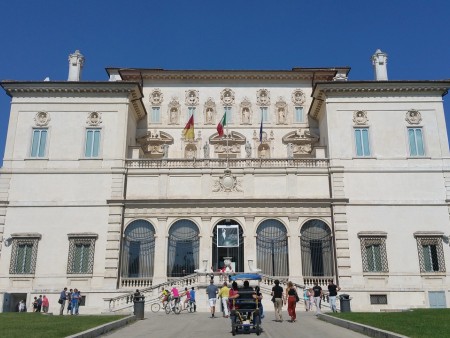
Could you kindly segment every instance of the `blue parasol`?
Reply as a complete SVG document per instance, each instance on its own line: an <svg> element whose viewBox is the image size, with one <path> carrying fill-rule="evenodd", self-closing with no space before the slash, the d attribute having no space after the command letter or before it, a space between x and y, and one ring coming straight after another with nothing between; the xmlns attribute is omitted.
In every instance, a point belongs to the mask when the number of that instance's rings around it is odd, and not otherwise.
<svg viewBox="0 0 450 338"><path fill-rule="evenodd" d="M230 275L230 280L234 281L239 280L262 280L261 275L252 273L240 273L242 274L238 274L231 276Z"/></svg>

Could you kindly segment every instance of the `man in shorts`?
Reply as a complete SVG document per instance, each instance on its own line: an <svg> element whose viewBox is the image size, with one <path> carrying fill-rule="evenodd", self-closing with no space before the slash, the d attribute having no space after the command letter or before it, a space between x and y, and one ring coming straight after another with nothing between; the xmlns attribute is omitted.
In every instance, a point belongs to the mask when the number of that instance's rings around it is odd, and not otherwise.
<svg viewBox="0 0 450 338"><path fill-rule="evenodd" d="M215 284L214 286L214 281L215 280L211 279L210 284L206 289L206 292L208 296L209 303L211 314L211 318L214 318L215 316L215 309L216 299L218 292L218 288Z"/></svg>

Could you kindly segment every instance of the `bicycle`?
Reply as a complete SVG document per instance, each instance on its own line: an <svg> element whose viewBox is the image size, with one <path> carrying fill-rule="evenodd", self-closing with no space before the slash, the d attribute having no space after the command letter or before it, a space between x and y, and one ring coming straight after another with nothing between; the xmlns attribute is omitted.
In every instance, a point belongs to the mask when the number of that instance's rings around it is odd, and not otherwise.
<svg viewBox="0 0 450 338"><path fill-rule="evenodd" d="M182 307L180 303L179 298L176 301L175 299L175 304L173 304L174 299L172 298L170 298L167 303L165 307L165 310L166 314L170 314L170 312L174 312L176 314L180 314L182 309Z"/></svg>
<svg viewBox="0 0 450 338"><path fill-rule="evenodd" d="M191 312L191 313L196 311L196 303L195 301L191 301L189 300L186 305L186 308L182 310L186 310L187 312Z"/></svg>

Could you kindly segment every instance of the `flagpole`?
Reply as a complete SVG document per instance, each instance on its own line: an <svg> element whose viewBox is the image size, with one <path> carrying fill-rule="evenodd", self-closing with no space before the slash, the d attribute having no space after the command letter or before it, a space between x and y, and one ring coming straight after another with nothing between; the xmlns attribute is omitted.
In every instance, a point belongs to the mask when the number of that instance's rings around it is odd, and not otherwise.
<svg viewBox="0 0 450 338"><path fill-rule="evenodd" d="M226 169L230 168L229 167L229 135L228 122L227 120L226 126L227 135L226 138ZM227 114L227 111L224 113ZM225 115L226 116L225 118L227 119L227 116Z"/></svg>

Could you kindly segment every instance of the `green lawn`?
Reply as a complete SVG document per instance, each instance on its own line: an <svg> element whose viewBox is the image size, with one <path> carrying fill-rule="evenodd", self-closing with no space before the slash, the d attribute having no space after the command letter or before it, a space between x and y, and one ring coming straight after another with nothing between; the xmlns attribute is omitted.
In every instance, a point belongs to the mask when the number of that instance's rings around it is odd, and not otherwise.
<svg viewBox="0 0 450 338"><path fill-rule="evenodd" d="M70 335L110 322L123 318L125 316L114 316L108 315L86 316L88 315L74 316L44 315L40 313L0 313L0 337L4 338L17 337L23 338L26 337L44 337L48 338L55 337L64 337Z"/></svg>
<svg viewBox="0 0 450 338"><path fill-rule="evenodd" d="M425 337L429 338L438 337L450 337L450 309L418 309L413 311L403 312L390 312L368 313L359 313L355 312L347 313L337 313L332 315L337 317L394 332L411 337Z"/></svg>

